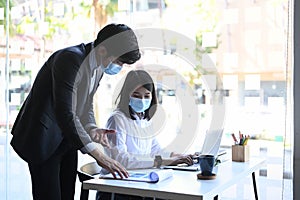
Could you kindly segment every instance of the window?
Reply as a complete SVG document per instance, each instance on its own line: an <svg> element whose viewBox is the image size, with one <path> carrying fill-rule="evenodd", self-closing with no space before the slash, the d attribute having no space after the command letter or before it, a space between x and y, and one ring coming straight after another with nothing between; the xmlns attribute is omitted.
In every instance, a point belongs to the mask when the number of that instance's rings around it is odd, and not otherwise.
<svg viewBox="0 0 300 200"><path fill-rule="evenodd" d="M21 106L29 92L37 73L44 62L55 50L71 45L92 41L100 26L113 22L125 23L137 30L142 47L143 58L130 68L125 66L121 74L113 77L103 77L95 102L96 107L95 112L99 125L104 126L107 118L114 107L113 102L125 73L133 68L143 68L151 72L156 83L159 100L165 119L159 139L164 147L175 141L178 132L182 131L185 122L186 100L195 106L197 118L196 125L192 130L192 141L187 141L188 148L182 148L186 151L195 151L202 140L203 133L209 128L214 118L213 108L215 104L224 106L224 113L222 147L230 149L232 142L231 134L241 132L252 137L249 142L252 156L264 156L267 160L266 166L259 171L260 191L260 199L277 199L286 195L291 195L282 199L292 199L292 181L293 173L291 160L293 155L292 82L292 56L291 31L292 1L281 0L277 1L266 0L256 1L245 0L217 1L211 0L195 1L158 1L142 0L130 1L124 0L114 1L101 1L107 9L107 15L104 20L94 21L93 13L98 13L93 6L86 2L74 1L67 3L63 1L28 1L17 1L10 5L11 18L8 24L11 30L8 47L6 43L6 3L0 5L0 82L6 84L0 84L0 113L6 113L0 115L0 167L6 176L0 176L0 193L11 199L30 199L30 179L26 163L21 160L10 147L10 129ZM223 192L220 197L235 199L248 198L252 193L251 184L246 183L233 187ZM143 41L143 36L148 37L145 29L151 27L153 40ZM80 162L84 162L86 158L82 156ZM173 133L166 136L166 130ZM87 17L88 13L92 13L91 18ZM105 90L105 99L101 94Z"/></svg>

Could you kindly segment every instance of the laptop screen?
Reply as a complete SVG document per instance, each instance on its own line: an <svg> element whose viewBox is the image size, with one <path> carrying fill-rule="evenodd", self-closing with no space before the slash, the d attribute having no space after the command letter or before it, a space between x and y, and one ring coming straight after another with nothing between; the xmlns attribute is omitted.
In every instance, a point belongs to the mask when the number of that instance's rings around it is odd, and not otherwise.
<svg viewBox="0 0 300 200"><path fill-rule="evenodd" d="M206 133L204 141L202 147L201 154L208 154L212 155L217 156L219 151L220 146L223 132L223 129L218 129L220 130L208 130Z"/></svg>
<svg viewBox="0 0 300 200"><path fill-rule="evenodd" d="M200 154L207 154L214 155L216 158L219 154L220 155L219 149L222 137L223 131L223 130L219 129L221 130L211 130L207 131L205 137L204 142L202 148L202 152L201 150ZM198 171L200 170L200 166L197 162L196 164L189 166L183 166L179 165L175 166L163 166L164 169L187 170L185 171Z"/></svg>

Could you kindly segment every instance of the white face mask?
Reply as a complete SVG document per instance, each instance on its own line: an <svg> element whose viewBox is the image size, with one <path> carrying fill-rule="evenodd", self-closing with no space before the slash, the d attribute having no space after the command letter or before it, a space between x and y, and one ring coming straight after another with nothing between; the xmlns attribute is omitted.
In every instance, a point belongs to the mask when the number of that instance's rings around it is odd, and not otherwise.
<svg viewBox="0 0 300 200"><path fill-rule="evenodd" d="M151 103L152 98L147 99L143 99L132 97L130 97L130 99L129 104L134 111L138 113L143 112L149 108Z"/></svg>

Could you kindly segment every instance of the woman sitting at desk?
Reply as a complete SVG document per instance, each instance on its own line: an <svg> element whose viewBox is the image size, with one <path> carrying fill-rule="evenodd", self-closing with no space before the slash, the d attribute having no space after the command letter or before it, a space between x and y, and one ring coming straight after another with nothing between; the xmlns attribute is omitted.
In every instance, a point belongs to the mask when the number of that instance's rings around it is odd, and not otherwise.
<svg viewBox="0 0 300 200"><path fill-rule="evenodd" d="M155 137L152 125L152 118L156 111L157 101L156 92L152 78L145 70L133 70L128 73L120 93L117 98L118 102L117 109L112 113L107 122L106 128L116 130L116 134L112 135L108 135L111 148L105 148L105 152L107 155L121 163L127 169L149 168L156 167L160 167L160 165L175 165L185 163L189 165L193 165L193 161L190 155L186 155L164 152L163 151ZM141 197L131 197L125 198L124 195L121 199L144 199ZM102 197L98 199L105 199L107 193L97 193Z"/></svg>
<svg viewBox="0 0 300 200"><path fill-rule="evenodd" d="M117 108L111 115L106 124L106 128L116 130L116 134L107 136L111 144L111 148L106 148L105 151L107 155L121 163L127 169L159 167L156 165L175 165L185 163L189 165L193 165L193 161L190 155L184 155L167 152L163 152L157 140L156 140L152 125L152 121L151 119L155 113L157 102L156 92L152 78L145 70L135 70L128 73L123 86L117 98L119 101ZM163 159L161 160L154 159L156 155L160 155Z"/></svg>

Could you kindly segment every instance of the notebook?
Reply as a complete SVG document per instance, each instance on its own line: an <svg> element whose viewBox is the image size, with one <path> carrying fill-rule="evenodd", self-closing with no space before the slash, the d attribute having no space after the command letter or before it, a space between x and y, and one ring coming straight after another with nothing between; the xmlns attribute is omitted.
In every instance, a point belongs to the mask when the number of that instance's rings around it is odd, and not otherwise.
<svg viewBox="0 0 300 200"><path fill-rule="evenodd" d="M222 155L226 153L226 150L220 149L220 146L223 133L223 129L219 129L221 130L211 130L207 131L205 137L202 147L201 152L200 150L199 155L210 154L208 155L213 155L216 157ZM189 166L188 166L185 164L180 164L176 166L164 166L161 168L166 169L182 170L189 171L199 171L200 169L200 165L197 163L194 164Z"/></svg>

